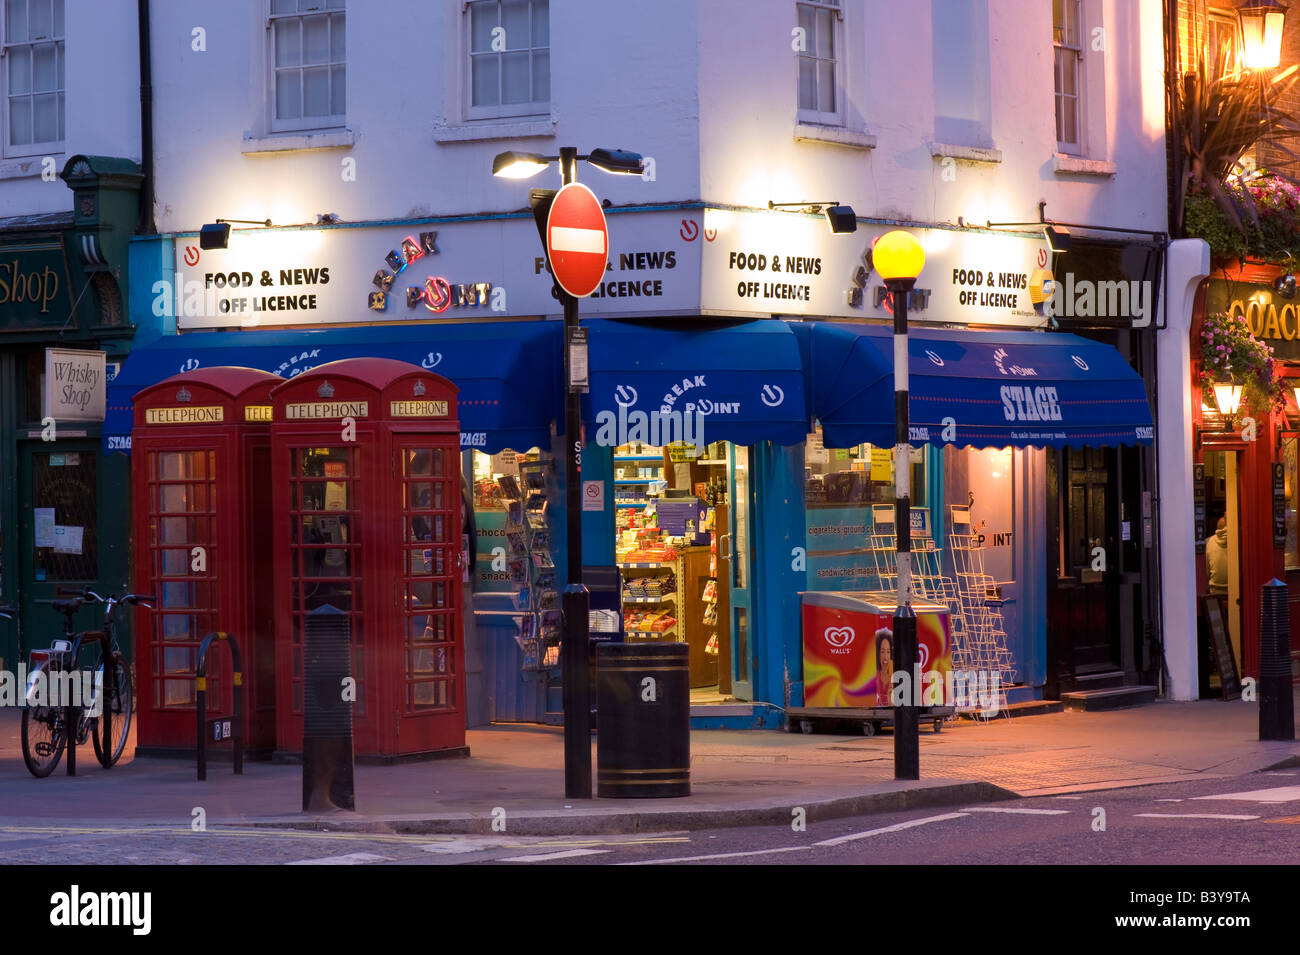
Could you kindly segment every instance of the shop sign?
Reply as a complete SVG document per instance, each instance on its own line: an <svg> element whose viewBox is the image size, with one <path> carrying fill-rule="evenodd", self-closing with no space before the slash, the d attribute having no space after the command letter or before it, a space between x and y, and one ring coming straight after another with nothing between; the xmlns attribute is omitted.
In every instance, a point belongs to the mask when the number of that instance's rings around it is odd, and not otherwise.
<svg viewBox="0 0 1300 955"><path fill-rule="evenodd" d="M106 407L106 354L98 351L47 348L45 352L45 367L42 414L58 421L104 421Z"/></svg>
<svg viewBox="0 0 1300 955"><path fill-rule="evenodd" d="M1053 293L1050 304L1052 316L1062 328L1130 327L1137 328L1150 327L1153 323L1158 302L1160 279L1161 246L1145 241L1111 242L1074 236L1069 251L1057 257Z"/></svg>
<svg viewBox="0 0 1300 955"><path fill-rule="evenodd" d="M1220 280L1211 280L1208 284L1206 296L1206 311L1211 314L1226 312L1233 318L1244 317L1253 336L1264 341L1274 349L1274 358L1284 360L1300 360L1300 299L1285 300L1268 285Z"/></svg>
<svg viewBox="0 0 1300 955"><path fill-rule="evenodd" d="M227 249L201 250L195 235L174 239L175 276L153 283L151 308L157 317L174 316L180 329L343 324L560 315L562 310L532 216L514 218L419 224L401 227L337 227L317 229L244 229L232 231ZM611 215L605 276L590 297L601 299L600 314L631 316L699 315L700 215L677 211Z"/></svg>
<svg viewBox="0 0 1300 955"><path fill-rule="evenodd" d="M892 306L880 277L871 269L870 250L874 240L894 227L861 224L853 235L832 235L821 218L790 213L708 209L705 213L701 306L704 314L777 314L884 319L892 316ZM915 234L926 250L926 263L910 300L910 321L1037 327L1046 323L1053 289L1049 251L1043 237L916 228Z"/></svg>
<svg viewBox="0 0 1300 955"><path fill-rule="evenodd" d="M269 405L246 405L244 411L244 418L245 422L254 423L270 423L273 419L273 407Z"/></svg>
<svg viewBox="0 0 1300 955"><path fill-rule="evenodd" d="M72 303L62 240L56 238L14 242L0 242L0 327L30 325L54 322L61 324L67 320Z"/></svg>

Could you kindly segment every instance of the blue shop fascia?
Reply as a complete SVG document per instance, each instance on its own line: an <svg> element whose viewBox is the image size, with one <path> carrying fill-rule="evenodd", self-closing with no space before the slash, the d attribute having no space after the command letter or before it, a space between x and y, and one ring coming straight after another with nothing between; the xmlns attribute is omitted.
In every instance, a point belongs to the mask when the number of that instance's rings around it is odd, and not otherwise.
<svg viewBox="0 0 1300 955"><path fill-rule="evenodd" d="M805 656L824 635L804 627L808 594L891 591L894 555L880 521L893 511L893 362L889 301L870 265L870 242L896 225L861 220L855 235L831 235L821 217L776 211L684 205L609 210L610 266L599 296L580 303L589 346L584 415L582 546L595 638L688 643L695 727L780 728L787 708L806 703ZM445 376L460 387L462 470L474 514L473 625L466 631L467 722L558 722L561 709L558 660L547 639L557 632L564 560L562 325L531 217L510 215L392 220L232 231L227 249L200 250L196 231L134 241L131 312L152 331L110 390L104 447L120 454L129 446L130 394L176 372L220 364L249 365L287 377L328 361L362 355L399 358ZM911 231L932 251L914 293L910 344L913 531L937 596L950 587L956 651L977 632L987 655L963 660L998 667L1010 700L1043 698L1113 665L1129 683L1144 678L1152 662L1130 648L1048 639L1049 621L1077 599L1099 599L1131 631L1142 631L1141 609L1155 592L1142 506L1153 421L1124 316L1101 329L1055 330L1049 311L1055 263L1042 235L918 227ZM239 305L246 273L258 298L290 294L311 306L269 314ZM1128 258L1111 245L1073 275L1106 278ZM1104 542L1112 561L1099 571L1074 531ZM241 277L216 289L207 274Z"/></svg>

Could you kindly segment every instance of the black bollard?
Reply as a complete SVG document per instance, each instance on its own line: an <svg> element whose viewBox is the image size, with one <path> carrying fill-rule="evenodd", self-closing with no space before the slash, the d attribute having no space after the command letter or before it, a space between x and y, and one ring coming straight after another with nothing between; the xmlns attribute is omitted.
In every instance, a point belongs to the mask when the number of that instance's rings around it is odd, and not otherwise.
<svg viewBox="0 0 1300 955"><path fill-rule="evenodd" d="M345 682L351 675L351 623L348 615L328 604L309 612L304 625L303 646L304 708L303 765L303 812L335 808L355 810L353 726L351 694L345 699Z"/></svg>
<svg viewBox="0 0 1300 955"><path fill-rule="evenodd" d="M1287 585L1276 578L1262 586L1260 644L1259 740L1295 740L1294 708L1289 641L1289 617L1287 605Z"/></svg>

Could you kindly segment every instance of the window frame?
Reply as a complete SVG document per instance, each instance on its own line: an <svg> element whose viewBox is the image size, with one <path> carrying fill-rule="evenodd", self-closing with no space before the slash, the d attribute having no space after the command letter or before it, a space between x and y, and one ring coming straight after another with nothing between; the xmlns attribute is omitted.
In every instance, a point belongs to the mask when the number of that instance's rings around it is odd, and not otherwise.
<svg viewBox="0 0 1300 955"><path fill-rule="evenodd" d="M62 0L51 0L51 37L35 40L29 39L14 43L10 43L7 31L9 7L16 0L0 0L0 114L3 118L3 129L0 133L0 154L6 158L45 155L58 155L64 152L67 137L66 110L67 77L66 70L66 3L64 3L63 33L54 35L54 3ZM53 92L58 96L60 137L54 140L19 144L11 143L10 76L12 50L20 48L32 49L46 45L54 45L56 52L56 73L61 70L62 74L59 87L52 91L40 91L40 96ZM25 94L15 94L33 99L39 94L32 89ZM27 19L30 24L30 0L21 0L27 8Z"/></svg>
<svg viewBox="0 0 1300 955"><path fill-rule="evenodd" d="M1217 62L1219 52L1214 41L1216 27L1221 37L1225 31L1231 37L1228 50L1229 54L1223 65L1225 74L1237 71L1242 51L1240 28L1235 12L1218 8L1209 8L1206 13L1206 28L1204 40L1205 53L1209 64Z"/></svg>
<svg viewBox="0 0 1300 955"><path fill-rule="evenodd" d="M292 13L273 13L273 0L264 0L266 68L264 78L266 93L267 129L270 135L346 129L347 120L347 0L340 0L341 6L334 8L328 6L329 0L316 0L320 9L298 10ZM282 119L278 116L277 87L277 72L295 70L301 77L306 69L323 67L330 71L341 65L344 72L343 112L320 116L305 116L295 119ZM320 64L302 64L302 21L311 16L329 16L342 15L344 19L344 40L343 59L337 62L332 59L332 48L328 54L331 58ZM276 22L297 20L300 26L299 65L295 67L276 67ZM304 96L304 86L300 79L299 89L300 99ZM333 92L331 79L331 108L333 108ZM305 101L301 101L301 105L305 108Z"/></svg>
<svg viewBox="0 0 1300 955"><path fill-rule="evenodd" d="M795 80L796 122L800 124L833 127L846 127L845 92L845 13L843 0L796 0L796 25L801 7L807 7L815 11L823 10L831 13L832 71L832 81L836 107L832 111L805 109L799 102L799 74L801 61L807 59L819 64L823 59L815 54L815 38L810 38L809 51L795 51ZM818 85L819 98L821 92Z"/></svg>
<svg viewBox="0 0 1300 955"><path fill-rule="evenodd" d="M1086 5L1084 0L1059 0L1066 15L1066 25L1069 21L1069 10L1072 5L1075 12L1075 46L1057 40L1055 18L1053 22L1053 60L1054 114L1057 136L1057 151L1065 155L1079 157L1086 155L1085 143L1086 139L1085 128L1087 79L1085 61L1083 54L1087 31L1085 21ZM1064 100L1073 100L1076 142L1069 142L1061 139L1059 134L1065 130L1061 111ZM1069 51L1074 61L1074 94L1067 94L1062 91L1061 59L1063 51Z"/></svg>
<svg viewBox="0 0 1300 955"><path fill-rule="evenodd" d="M546 0L547 46L516 48L498 52L489 50L475 53L473 49L473 33L472 24L473 8L477 5L492 3L497 7L497 25L501 26L502 0L463 0L461 7L461 73L463 85L462 114L466 122L550 118L553 98L550 94L551 68L550 0ZM533 100L521 103L499 103L494 106L477 106L473 104L474 86L473 68L475 56L492 56L498 59L498 102L502 91L500 63L506 53L529 53L530 94L536 95L531 88L533 58L541 49L547 53L547 76L548 96L546 100ZM539 0L527 0L529 19L529 41L531 45L534 6Z"/></svg>

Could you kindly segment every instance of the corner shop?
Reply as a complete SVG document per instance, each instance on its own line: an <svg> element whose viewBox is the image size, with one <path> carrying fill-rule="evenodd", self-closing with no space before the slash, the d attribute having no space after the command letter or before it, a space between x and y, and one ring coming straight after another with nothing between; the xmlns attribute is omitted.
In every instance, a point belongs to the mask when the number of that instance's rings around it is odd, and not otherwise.
<svg viewBox="0 0 1300 955"><path fill-rule="evenodd" d="M609 297L582 310L592 335L592 385L585 404L589 430L599 411L631 407L705 410L710 456L694 463L658 453L664 482L727 498L703 549L674 556L678 610L690 603L683 634L693 646L698 680L708 676L708 636L700 609L709 579L725 599L718 612L719 697L730 691L741 702L700 713L705 725L773 725L779 708L802 700L799 591L869 585L875 556L855 537L868 535L870 506L892 501L892 478L878 452L892 444L892 403L866 399L867 418L838 419L835 387L867 372L883 374L868 323L886 319L863 256L884 226L866 225L855 236L830 236L819 219L788 213L731 211L684 205L671 210L611 212L611 268L654 283L653 298ZM144 303L161 305L161 337L137 353L111 394L105 445L123 447L130 391L189 367L245 363L289 377L335 357L398 357L445 375L461 388L463 475L475 485L479 587L474 599L479 662L470 648L470 720L540 720L560 710L553 682L522 671L518 623L526 606L535 632L544 626L548 586L522 588L523 556L530 574L564 566L559 534L545 538L543 558L526 538L512 554L510 512L494 502L492 475L522 477L519 466L539 457L549 518L544 530L563 527L559 469L546 467L559 406L559 323L535 319L557 313L545 273L535 268L536 236L530 219L508 216L482 220L428 220L234 232L230 249L196 256L193 234L166 237L149 251L160 270L134 287ZM1039 695L1047 678L1047 545L1039 532L1049 514L1046 452L1030 449L935 449L914 449L916 503L929 511L935 548L943 550L953 506L976 496L991 576L997 580L1007 648L1017 662L1023 695ZM1027 292L1036 272L1050 262L1041 237L917 228L930 253L923 308L914 312L913 361L956 371L958 352L1013 355L987 374L1030 379L1011 352L1023 346L1051 351L1058 380L1083 388L1095 362L1066 346L1083 340L1020 330L1045 324ZM643 463L596 444L588 429L582 479L600 488L583 516L584 557L597 574L618 564L615 529L621 489L641 486ZM314 311L286 313L293 326L261 330L233 302L240 290L226 290L191 314L183 288L209 272L293 277L296 294L316 294ZM1149 413L1104 434L1083 432L1066 420L1046 438L1031 429L972 437L971 444L1149 443ZM761 271L795 273L800 295L766 303L751 274L740 275L733 252L763 248ZM439 251L409 260L385 288L381 269L405 242L437 226ZM1100 518L1118 547L1123 522L1135 565L1151 542L1134 539L1135 516L1108 507ZM476 279L433 306L420 290L444 274ZM942 414L915 440L962 445L967 435L945 438ZM1112 372L1129 368L1106 344L1081 343L1101 355ZM938 407L952 383L982 380L964 370L927 396ZM1120 378L1146 411L1141 381L1130 368ZM855 323L838 354L826 336L846 321ZM992 414L1005 406L996 394L965 397ZM974 274L999 290L991 299L970 292ZM330 279L304 288L294 274L304 268ZM986 329L926 333L935 322ZM827 348L838 365L810 373ZM590 577L617 606L622 597ZM814 415L830 430L809 434Z"/></svg>

